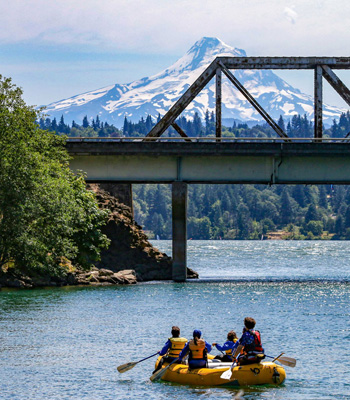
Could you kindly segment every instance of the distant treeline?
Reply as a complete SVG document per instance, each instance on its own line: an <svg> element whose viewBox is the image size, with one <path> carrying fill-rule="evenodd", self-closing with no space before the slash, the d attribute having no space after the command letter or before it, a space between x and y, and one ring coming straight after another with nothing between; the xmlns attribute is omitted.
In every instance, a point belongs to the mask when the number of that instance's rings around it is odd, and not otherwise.
<svg viewBox="0 0 350 400"><path fill-rule="evenodd" d="M350 239L350 186L342 186L323 185L315 186L293 185L277 185L270 187L263 185L208 185L197 184L189 185L188 208L188 238L199 239L261 239L264 235L277 230L284 230L286 239ZM147 230L163 239L170 239L172 227L171 218L171 185L133 185L135 220Z"/></svg>
<svg viewBox="0 0 350 400"><path fill-rule="evenodd" d="M62 115L59 122L57 122L56 118L51 119L47 117L48 118L40 118L39 123L40 128L46 130L54 132L61 135L66 135L70 137L117 137L122 136L122 131L114 126L105 122L101 122L98 115L95 119L93 119L89 122L87 116L84 117L81 125L78 124L73 120L71 125L65 123L63 115Z"/></svg>
<svg viewBox="0 0 350 400"><path fill-rule="evenodd" d="M160 114L155 121L149 114L144 120L143 116L137 123L132 122L125 117L122 130L106 122L101 122L98 115L90 121L86 115L80 125L73 121L71 125L65 123L63 114L58 122L55 118L41 118L39 122L40 128L73 137L118 137L122 136L131 137L136 137L145 136L153 127L160 118ZM176 122L185 132L189 137L198 137L215 136L215 114L207 111L203 122L196 111L192 120L185 117L179 117ZM222 137L274 137L277 135L268 124L258 124L252 127L248 127L247 123L237 123L235 121L231 127L222 126ZM290 137L313 137L313 123L307 119L307 116L295 115L291 119L285 120L281 115L277 123ZM350 112L342 113L338 121L334 119L333 124L329 129L324 127L323 132L324 137L336 138L346 136L350 131ZM163 136L179 136L171 126Z"/></svg>

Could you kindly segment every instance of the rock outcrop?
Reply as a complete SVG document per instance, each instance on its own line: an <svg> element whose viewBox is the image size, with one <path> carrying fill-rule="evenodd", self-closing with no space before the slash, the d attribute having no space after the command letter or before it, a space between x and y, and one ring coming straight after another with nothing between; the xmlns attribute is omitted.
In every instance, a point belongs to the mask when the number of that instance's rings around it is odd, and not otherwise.
<svg viewBox="0 0 350 400"><path fill-rule="evenodd" d="M17 274L8 273L0 275L0 287L18 288L50 287L72 285L89 285L100 286L115 285L136 284L137 282L135 270L126 270L116 273L110 270L93 268L90 272L82 271L78 271L74 273L69 273L61 277L39 276L41 277L30 277Z"/></svg>
<svg viewBox="0 0 350 400"><path fill-rule="evenodd" d="M101 259L91 271L78 271L59 277L43 276L31 277L9 272L5 273L0 270L0 287L23 288L74 285L105 285L134 284L138 281L163 280L172 280L172 259L160 251L151 244L142 229L133 219L131 208L121 203L114 197L96 185L89 185L89 189L94 191L100 207L110 211L107 224L102 230L111 241L109 248L101 252ZM198 278L198 273L188 268L187 274L189 278Z"/></svg>
<svg viewBox="0 0 350 400"><path fill-rule="evenodd" d="M101 208L110 210L108 222L102 231L106 234L111 241L109 248L101 252L101 260L97 265L98 268L107 268L115 272L131 269L135 270L138 281L162 280L168 280L172 279L172 259L160 251L151 244L142 229L133 219L131 208L119 202L107 192L103 190L97 185L89 185L89 189L94 191L98 202ZM198 274L189 268L187 274L189 278L198 278Z"/></svg>

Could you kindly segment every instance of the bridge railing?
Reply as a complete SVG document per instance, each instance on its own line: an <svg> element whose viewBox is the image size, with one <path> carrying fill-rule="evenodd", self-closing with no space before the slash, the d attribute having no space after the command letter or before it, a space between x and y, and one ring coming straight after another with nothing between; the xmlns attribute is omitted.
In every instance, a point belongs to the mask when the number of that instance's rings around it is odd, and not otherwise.
<svg viewBox="0 0 350 400"><path fill-rule="evenodd" d="M104 138L96 137L77 137L75 138L68 138L66 142L75 142L79 143L86 142L118 142L116 143L125 142L176 142L187 143L191 142L204 143L216 143L214 142L223 143L252 143L256 142L263 143L286 143L285 140L279 137L227 137L222 137L218 139L217 137L189 137L190 141L184 141L182 137L109 137ZM350 143L350 137L344 138L324 138L306 137L304 138L288 138L288 143Z"/></svg>

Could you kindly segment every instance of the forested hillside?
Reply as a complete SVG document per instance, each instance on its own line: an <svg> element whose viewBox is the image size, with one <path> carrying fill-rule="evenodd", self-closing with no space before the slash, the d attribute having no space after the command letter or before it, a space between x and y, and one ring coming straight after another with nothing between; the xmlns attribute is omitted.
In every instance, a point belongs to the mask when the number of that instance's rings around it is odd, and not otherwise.
<svg viewBox="0 0 350 400"><path fill-rule="evenodd" d="M283 230L282 238L291 239L350 239L350 186L331 186L277 185L270 187L263 185L189 185L188 214L188 238L197 239L260 239L268 234L277 230ZM145 230L163 239L169 239L171 235L171 185L134 185L134 209L136 221L143 226Z"/></svg>

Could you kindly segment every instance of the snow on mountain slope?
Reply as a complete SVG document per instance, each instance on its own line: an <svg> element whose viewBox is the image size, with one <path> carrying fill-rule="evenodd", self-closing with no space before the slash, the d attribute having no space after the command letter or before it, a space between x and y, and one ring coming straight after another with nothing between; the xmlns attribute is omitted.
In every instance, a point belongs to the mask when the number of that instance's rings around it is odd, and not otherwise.
<svg viewBox="0 0 350 400"><path fill-rule="evenodd" d="M117 84L75 96L64 100L49 104L46 109L47 114L58 119L63 115L66 122L75 121L80 124L85 115L92 119L98 114L101 120L121 127L125 116L132 121L137 121L142 117L146 118L148 114L155 118L159 115L164 115L169 109L213 60L217 56L246 56L245 51L227 45L217 38L204 37L193 45L185 55L167 69L151 77L146 77L128 84ZM311 120L313 116L313 98L294 88L271 71L263 70L238 70L233 73L237 78L272 117L276 119L281 115L288 119L295 114L306 114ZM227 79L223 77L222 92L222 117L238 119L244 121L260 121L261 117ZM215 80L213 79L199 94L186 109L183 115L191 118L196 110L203 119L207 109L215 112ZM345 111L336 107L324 105L324 119L329 121Z"/></svg>

